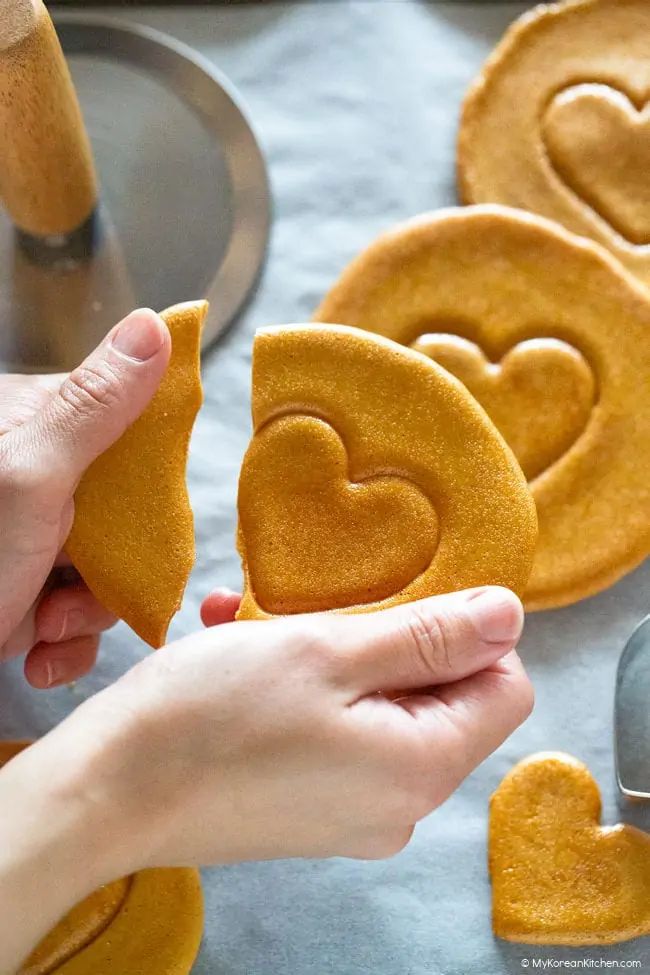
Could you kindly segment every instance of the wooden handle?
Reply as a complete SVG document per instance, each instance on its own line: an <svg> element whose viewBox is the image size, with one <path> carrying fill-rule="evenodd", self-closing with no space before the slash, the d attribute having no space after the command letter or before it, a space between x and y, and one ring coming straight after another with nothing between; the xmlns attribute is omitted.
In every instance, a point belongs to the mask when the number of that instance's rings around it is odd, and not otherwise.
<svg viewBox="0 0 650 975"><path fill-rule="evenodd" d="M94 209L97 199L97 184L90 146L69 71L50 17L41 0L0 0L0 196L15 224L24 231L35 236L67 235L84 223Z"/></svg>

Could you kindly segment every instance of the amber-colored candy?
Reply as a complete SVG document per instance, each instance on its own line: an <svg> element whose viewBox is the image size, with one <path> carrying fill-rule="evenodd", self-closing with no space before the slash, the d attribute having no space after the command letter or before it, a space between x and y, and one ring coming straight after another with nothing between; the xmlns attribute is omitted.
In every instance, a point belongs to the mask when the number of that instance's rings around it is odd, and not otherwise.
<svg viewBox="0 0 650 975"><path fill-rule="evenodd" d="M493 927L496 935L510 941L541 944L584 945L608 944L650 934L650 836L630 825L600 826L601 803L598 787L584 764L563 753L539 753L519 763L506 776L490 800L489 863L493 894Z"/></svg>
<svg viewBox="0 0 650 975"><path fill-rule="evenodd" d="M322 610L371 611L441 592L488 584L503 584L521 592L528 578L536 534L535 509L518 464L489 419L463 386L431 361L388 340L351 328L302 325L264 329L256 334L253 356L253 437L242 466L239 489L239 546L247 579L239 619Z"/></svg>
<svg viewBox="0 0 650 975"><path fill-rule="evenodd" d="M500 203L521 207L559 221L570 230L600 242L646 283L650 283L650 118L647 101L650 90L650 63L647 40L650 33L650 4L645 0L575 0L571 2L544 4L525 14L509 28L467 95L462 112L458 150L459 189L464 203Z"/></svg>
<svg viewBox="0 0 650 975"><path fill-rule="evenodd" d="M70 74L49 14L41 0L0 0L0 196L16 226L35 236L66 235L80 226L91 215L97 200L97 184L90 146Z"/></svg>
<svg viewBox="0 0 650 975"><path fill-rule="evenodd" d="M565 605L604 589L640 563L650 552L650 295L607 251L543 218L507 208L486 206L437 211L404 224L379 238L345 270L316 312L315 320L361 327L396 340L434 358L461 379L491 415L514 450L529 478L539 517L539 537L533 571L524 597L530 610Z"/></svg>
<svg viewBox="0 0 650 975"><path fill-rule="evenodd" d="M65 548L91 591L105 607L127 622L153 648L163 645L172 615L178 610L195 556L193 520L185 482L188 447L193 424L202 400L200 373L200 333L208 307L206 301L176 305L161 314L172 336L172 353L168 370L151 404L115 445L97 459L82 478L75 495L75 520Z"/></svg>
<svg viewBox="0 0 650 975"><path fill-rule="evenodd" d="M595 380L592 370L579 351L566 343L553 338L531 339L519 343L505 353L497 364L489 360L480 346L457 335L434 334L420 336L411 347L433 359L460 379L485 409L512 449L529 481L547 469L565 453L585 430L596 400Z"/></svg>
<svg viewBox="0 0 650 975"><path fill-rule="evenodd" d="M142 975L153 972L169 975L189 975L199 949L203 927L203 899L198 871L184 868L147 870L103 886L73 908L40 943L21 966L18 975L116 975ZM0 767L29 745L30 741L2 741L0 745Z"/></svg>

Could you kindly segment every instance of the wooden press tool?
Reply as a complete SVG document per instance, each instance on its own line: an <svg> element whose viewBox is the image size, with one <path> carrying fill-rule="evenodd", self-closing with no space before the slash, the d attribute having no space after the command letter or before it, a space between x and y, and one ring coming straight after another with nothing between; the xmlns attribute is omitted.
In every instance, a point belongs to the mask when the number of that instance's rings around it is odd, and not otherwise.
<svg viewBox="0 0 650 975"><path fill-rule="evenodd" d="M15 225L26 234L41 238L64 238L86 222L96 207L98 189L90 145L69 71L52 22L42 0L0 0L0 198Z"/></svg>

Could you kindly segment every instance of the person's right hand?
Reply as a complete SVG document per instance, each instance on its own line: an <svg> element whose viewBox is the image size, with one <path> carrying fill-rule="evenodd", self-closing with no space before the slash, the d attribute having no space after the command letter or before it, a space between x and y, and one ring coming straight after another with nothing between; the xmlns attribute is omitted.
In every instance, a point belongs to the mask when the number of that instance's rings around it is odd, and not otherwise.
<svg viewBox="0 0 650 975"><path fill-rule="evenodd" d="M441 804L470 772L526 718L532 708L532 689L513 647L520 636L523 614L518 598L504 588L492 587L434 598L377 613L360 615L318 614L257 622L226 623L168 646L143 661L111 687L81 706L67 721L34 748L65 753L80 796L91 795L96 825L107 845L122 852L113 873L157 865L209 864L268 858L345 856L363 858L386 857L403 848L417 821Z"/></svg>

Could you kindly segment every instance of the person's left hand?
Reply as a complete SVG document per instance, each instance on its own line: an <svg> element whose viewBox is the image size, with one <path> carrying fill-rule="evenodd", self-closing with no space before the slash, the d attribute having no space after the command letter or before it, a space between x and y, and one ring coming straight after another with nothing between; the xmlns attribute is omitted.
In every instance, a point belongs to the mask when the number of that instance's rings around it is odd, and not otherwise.
<svg viewBox="0 0 650 975"><path fill-rule="evenodd" d="M116 618L96 601L62 550L74 517L73 494L82 475L95 458L113 444L148 405L166 370L170 352L170 337L164 322L152 311L144 310L133 313L113 329L97 350L69 376L0 376L0 572L5 584L0 599L0 661L26 653L25 672L30 683L37 688L52 687L78 678L92 668L97 654L100 633L114 624Z"/></svg>

